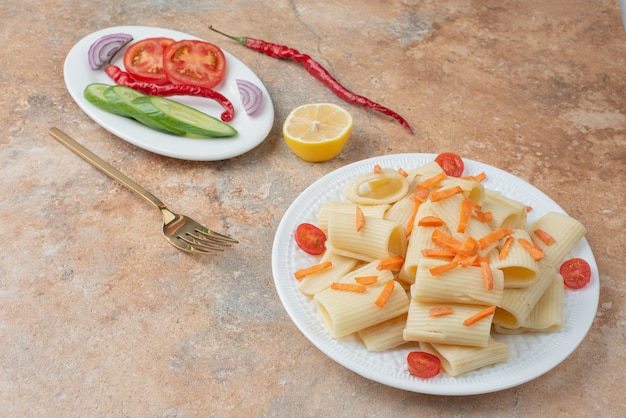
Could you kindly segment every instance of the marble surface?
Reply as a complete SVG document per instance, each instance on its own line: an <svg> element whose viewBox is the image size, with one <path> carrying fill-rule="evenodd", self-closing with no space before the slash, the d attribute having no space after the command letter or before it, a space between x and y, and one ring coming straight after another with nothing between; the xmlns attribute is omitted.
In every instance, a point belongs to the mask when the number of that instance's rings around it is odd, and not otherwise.
<svg viewBox="0 0 626 418"><path fill-rule="evenodd" d="M624 286L626 145L626 38L617 0L437 1L201 1L28 1L0 1L0 73L3 81L0 97L0 234L5 242L0 257L0 415L5 416L282 416L578 416L619 417L626 412L624 368L626 355ZM363 378L327 358L298 331L280 303L273 282L270 259L273 237L282 215L296 196L314 181L340 166L372 156L408 152L450 151L504 169L543 190L584 225L600 271L600 302L590 333L569 358L548 373L528 383L496 393L463 397L432 396L394 389ZM78 108L66 91L62 73L65 56L77 41L95 30L118 25L144 25L173 29L214 41L236 55L262 78L274 101L276 119L267 140L250 152L224 162L195 162L166 158L137 148L103 130ZM289 111L300 104L326 101L343 103L296 64L271 59L209 32L209 23L230 32L288 44L314 56L350 88L400 112L416 130L412 137L391 119L347 104L355 120L354 134L344 150L335 160L314 165L295 158L283 141L280 128ZM71 153L46 133L52 125L61 128L172 206L241 241L218 258L202 258L177 251L160 236L160 215L151 206Z"/></svg>

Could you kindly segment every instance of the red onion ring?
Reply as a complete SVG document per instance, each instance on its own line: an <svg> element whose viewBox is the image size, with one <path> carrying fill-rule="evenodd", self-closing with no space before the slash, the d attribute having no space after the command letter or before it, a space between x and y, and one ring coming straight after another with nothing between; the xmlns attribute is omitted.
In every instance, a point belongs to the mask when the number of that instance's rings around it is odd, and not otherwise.
<svg viewBox="0 0 626 418"><path fill-rule="evenodd" d="M117 33L103 36L94 42L90 47L88 53L88 59L91 70L101 70L121 48L133 39L131 34Z"/></svg>
<svg viewBox="0 0 626 418"><path fill-rule="evenodd" d="M249 81L240 79L236 79L236 83L238 87L239 92L242 104L245 110L248 115L252 115L260 106L263 100L263 94L260 88L254 84Z"/></svg>

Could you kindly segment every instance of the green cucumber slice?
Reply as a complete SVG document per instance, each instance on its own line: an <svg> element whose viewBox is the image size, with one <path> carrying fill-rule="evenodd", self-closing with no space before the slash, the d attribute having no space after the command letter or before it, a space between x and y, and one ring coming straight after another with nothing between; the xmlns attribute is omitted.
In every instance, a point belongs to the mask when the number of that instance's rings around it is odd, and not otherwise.
<svg viewBox="0 0 626 418"><path fill-rule="evenodd" d="M154 118L145 112L133 103L136 98L149 97L131 88L120 85L114 85L103 91L103 97L131 117L145 125L154 129L171 133L178 135L183 135L186 133L184 130L169 126L162 123L158 119Z"/></svg>
<svg viewBox="0 0 626 418"><path fill-rule="evenodd" d="M151 118L158 121L169 128L180 130L192 135L204 137L231 137L237 134L237 130L230 125L218 119L198 110L178 102L159 96L144 96L133 99L133 104L145 114Z"/></svg>
<svg viewBox="0 0 626 418"><path fill-rule="evenodd" d="M84 98L90 103L102 110L114 114L127 117L131 117L127 113L122 110L115 104L110 101L104 97L104 91L110 87L111 85L99 83L93 83L86 86L83 93Z"/></svg>

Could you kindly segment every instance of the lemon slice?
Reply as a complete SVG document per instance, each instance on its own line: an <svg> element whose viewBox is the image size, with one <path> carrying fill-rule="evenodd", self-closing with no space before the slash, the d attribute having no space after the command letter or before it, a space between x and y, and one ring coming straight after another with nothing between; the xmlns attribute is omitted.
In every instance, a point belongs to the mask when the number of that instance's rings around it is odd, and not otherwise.
<svg viewBox="0 0 626 418"><path fill-rule="evenodd" d="M287 117L283 125L283 135L286 143L294 154L306 161L313 162L320 162L330 160L339 154L347 142L351 134L353 126L352 116L344 109L336 104L326 103L317 103L313 104L306 104L293 109Z"/></svg>

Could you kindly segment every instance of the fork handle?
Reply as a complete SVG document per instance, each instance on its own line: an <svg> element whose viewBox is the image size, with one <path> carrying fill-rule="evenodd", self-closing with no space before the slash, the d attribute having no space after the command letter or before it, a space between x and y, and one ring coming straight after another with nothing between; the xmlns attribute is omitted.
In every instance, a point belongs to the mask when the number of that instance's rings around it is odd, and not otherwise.
<svg viewBox="0 0 626 418"><path fill-rule="evenodd" d="M75 153L101 171L124 185L144 198L152 204L158 209L164 209L165 207L161 201L151 193L128 177L69 136L56 127L49 128L49 134Z"/></svg>

